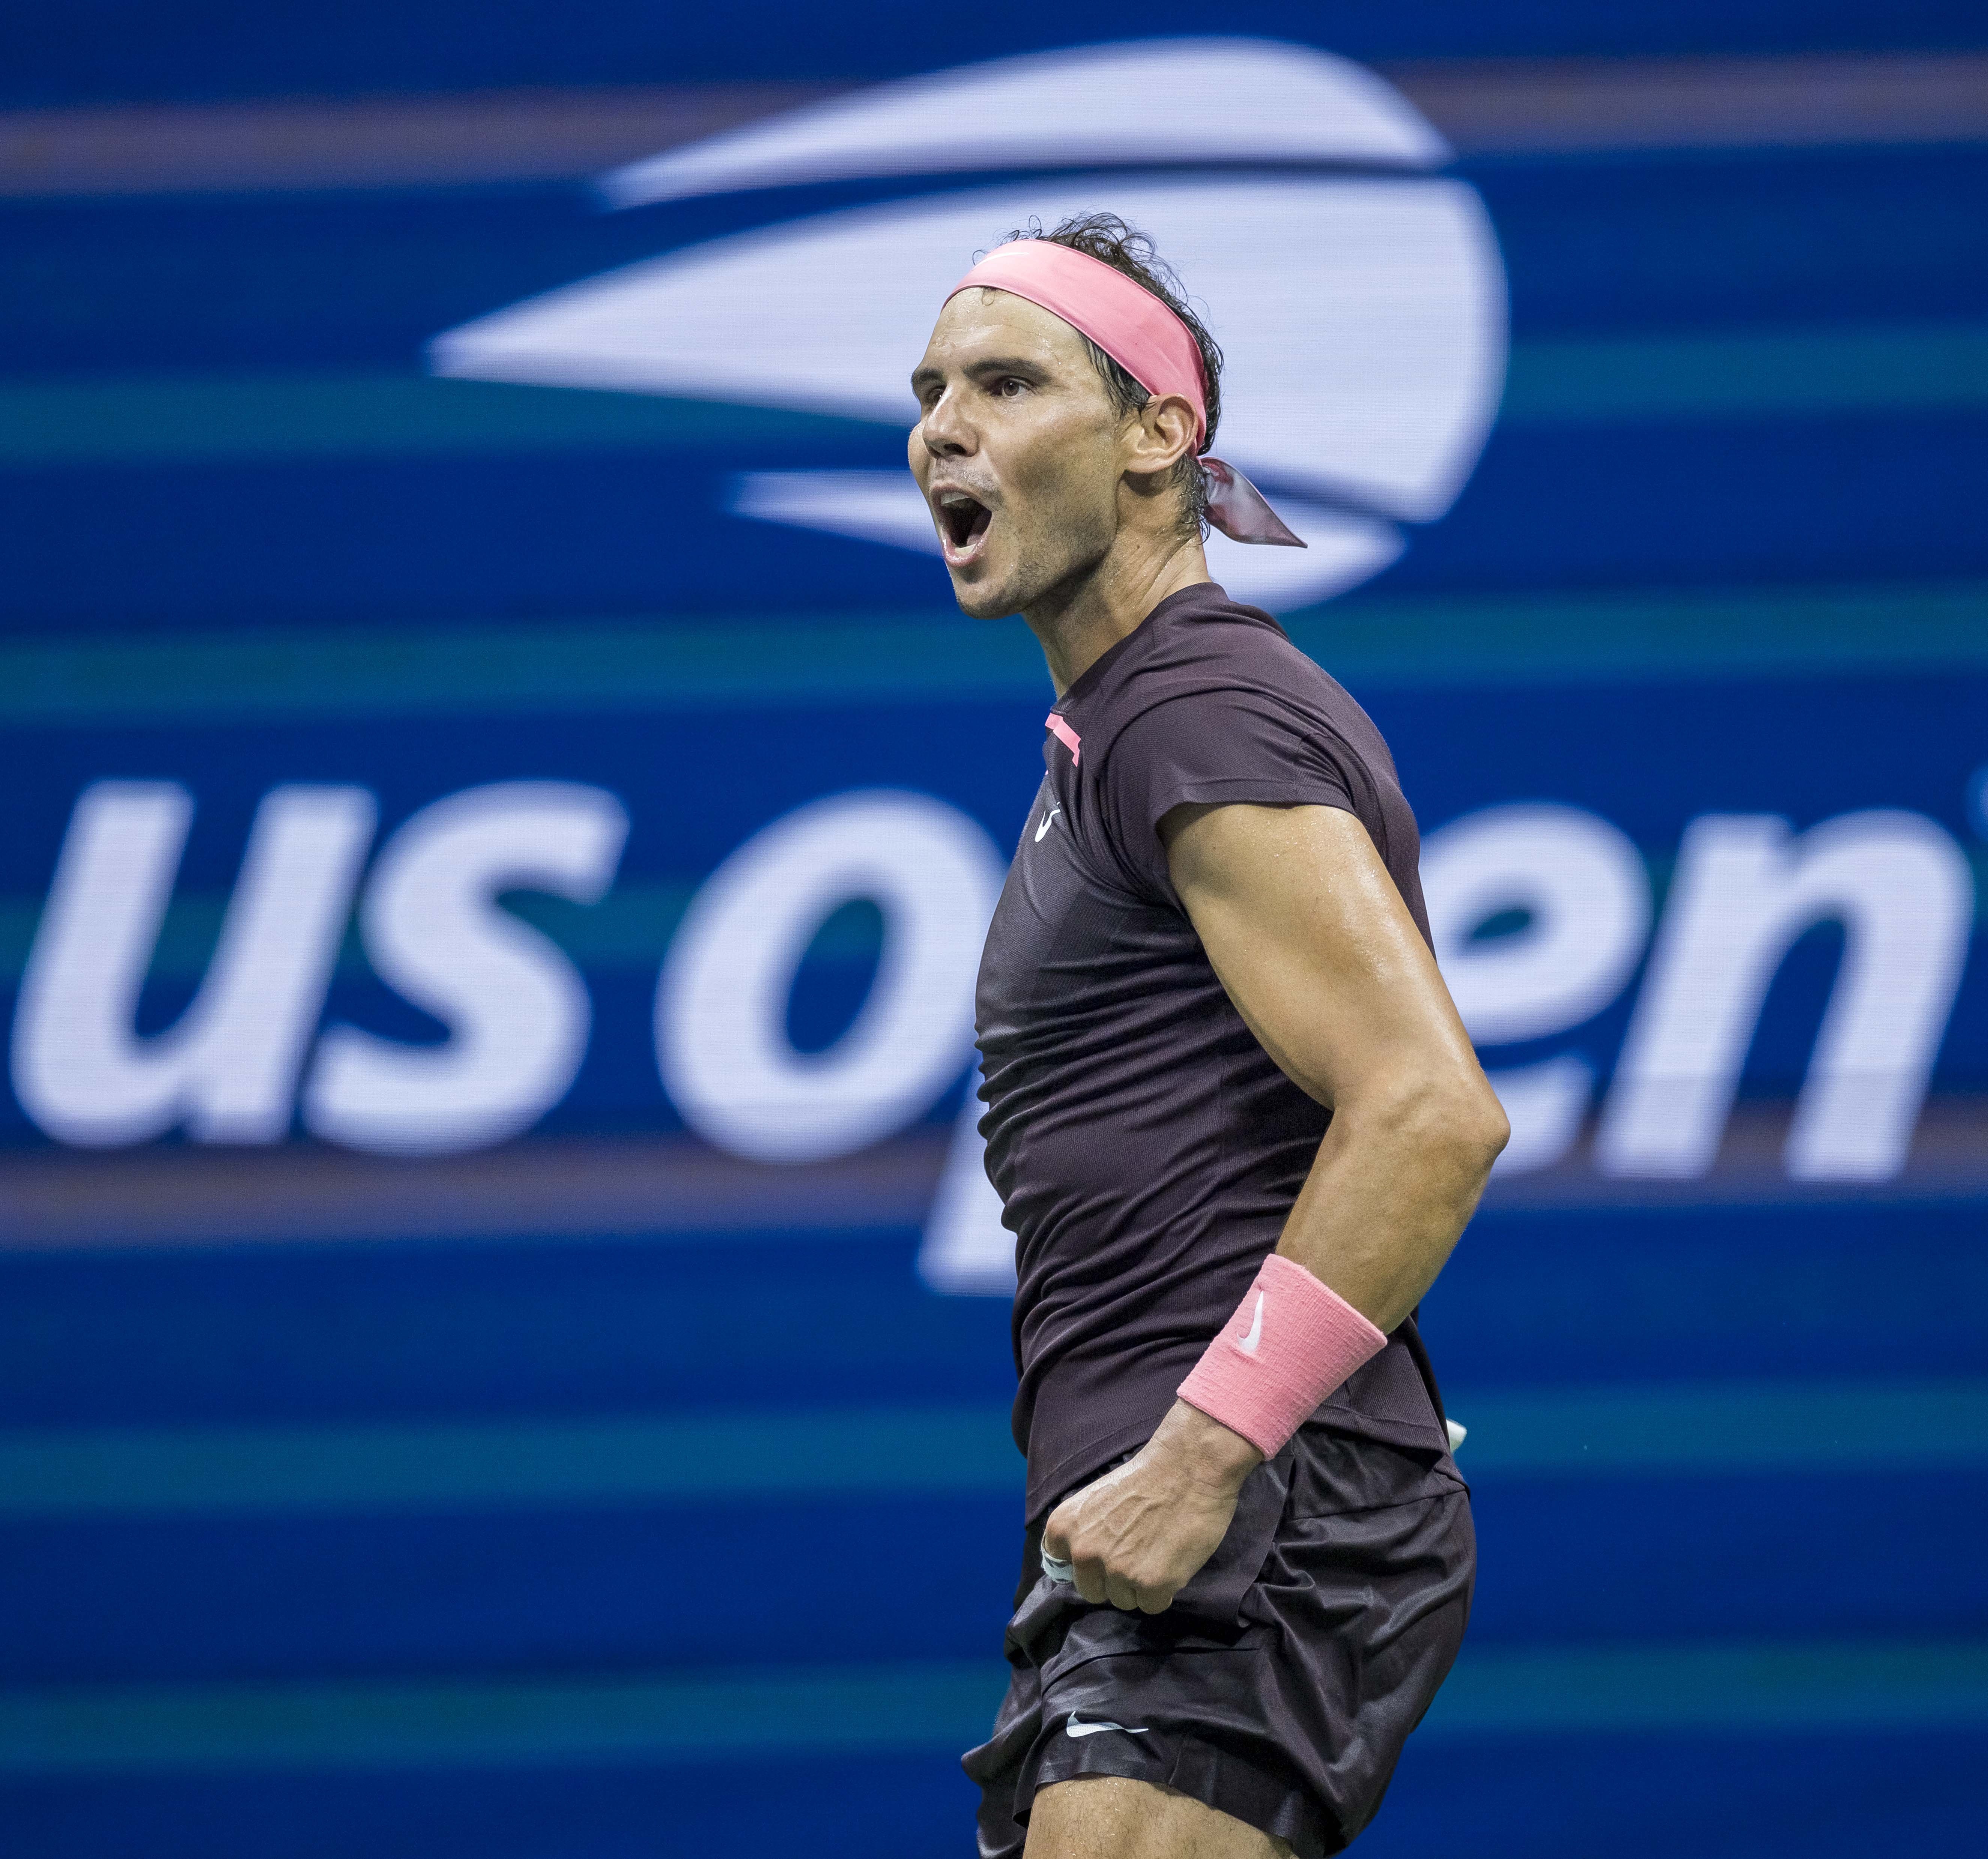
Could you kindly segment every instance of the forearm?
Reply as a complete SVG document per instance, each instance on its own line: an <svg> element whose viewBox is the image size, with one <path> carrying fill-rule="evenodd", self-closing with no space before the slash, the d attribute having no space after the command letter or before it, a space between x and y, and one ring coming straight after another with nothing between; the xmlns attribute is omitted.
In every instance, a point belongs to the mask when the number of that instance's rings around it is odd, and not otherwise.
<svg viewBox="0 0 1988 1859"><path fill-rule="evenodd" d="M1398 1325L1437 1274L1473 1208L1506 1129L1489 1086L1466 1073L1452 1082L1414 1088L1371 1088L1343 1100L1286 1224L1279 1251L1341 1299L1310 1285L1309 1299L1331 1307L1312 1389L1296 1377L1301 1407L1330 1391L1324 1385L1381 1346L1368 1323L1384 1332ZM1145 1447L1131 1460L1064 1502L1046 1523L1046 1553L1069 1562L1084 1597L1155 1611L1165 1607L1221 1540L1246 1476L1303 1417L1272 1410L1290 1406L1290 1395L1228 1387L1219 1379L1197 1386L1210 1358L1204 1358ZM1271 1333L1253 1322L1240 1350L1270 1349L1273 1333L1307 1347L1303 1297L1290 1304L1289 1284L1270 1292L1283 1313ZM1227 1340L1210 1347L1235 1354L1237 1313Z"/></svg>
<svg viewBox="0 0 1988 1859"><path fill-rule="evenodd" d="M1506 1132L1501 1110L1481 1079L1450 1083L1378 1088L1341 1101L1285 1225L1277 1250L1310 1272L1384 1332L1390 1332L1408 1315L1439 1274L1473 1212Z"/></svg>

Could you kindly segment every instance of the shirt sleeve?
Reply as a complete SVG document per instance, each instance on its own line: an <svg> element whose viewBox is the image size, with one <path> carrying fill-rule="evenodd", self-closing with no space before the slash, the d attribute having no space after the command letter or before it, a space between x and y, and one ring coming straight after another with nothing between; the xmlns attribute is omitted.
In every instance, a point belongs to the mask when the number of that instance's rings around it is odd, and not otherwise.
<svg viewBox="0 0 1988 1859"><path fill-rule="evenodd" d="M1353 782L1344 765L1347 753L1330 736L1268 692L1222 688L1175 697L1143 711L1118 734L1106 753L1100 785L1102 809L1112 840L1128 868L1165 897L1173 895L1158 823L1175 807L1185 804L1324 805L1357 813Z"/></svg>

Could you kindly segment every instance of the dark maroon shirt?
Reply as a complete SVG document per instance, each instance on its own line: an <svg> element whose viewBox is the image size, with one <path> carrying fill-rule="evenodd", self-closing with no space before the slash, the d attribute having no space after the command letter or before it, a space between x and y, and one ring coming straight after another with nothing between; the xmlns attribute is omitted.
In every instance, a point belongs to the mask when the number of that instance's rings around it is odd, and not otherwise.
<svg viewBox="0 0 1988 1859"><path fill-rule="evenodd" d="M1030 1518L1148 1438L1276 1242L1330 1119L1266 1055L1226 996L1171 882L1158 823L1182 803L1320 804L1350 810L1361 820L1425 937L1417 828L1381 734L1346 691L1294 647L1273 619L1208 583L1175 593L1087 671L1057 706L1043 748L1047 770L990 927L976 992L989 1169L1017 1241L1016 1439L1026 1455ZM1412 1321L1320 1411L1320 1418L1351 1432L1440 1452L1445 1445L1432 1385Z"/></svg>

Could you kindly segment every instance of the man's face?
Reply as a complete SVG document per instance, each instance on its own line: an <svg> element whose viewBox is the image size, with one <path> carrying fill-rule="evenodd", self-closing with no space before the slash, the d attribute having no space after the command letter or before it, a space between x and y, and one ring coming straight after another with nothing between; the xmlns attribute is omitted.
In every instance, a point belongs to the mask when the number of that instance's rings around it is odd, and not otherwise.
<svg viewBox="0 0 1988 1859"><path fill-rule="evenodd" d="M1009 292L974 288L954 296L945 306L911 382L922 414L908 441L910 467L931 509L957 600L968 614L987 618L1023 611L1057 586L1095 566L1111 546L1117 529L1121 421L1081 336L1051 313Z"/></svg>

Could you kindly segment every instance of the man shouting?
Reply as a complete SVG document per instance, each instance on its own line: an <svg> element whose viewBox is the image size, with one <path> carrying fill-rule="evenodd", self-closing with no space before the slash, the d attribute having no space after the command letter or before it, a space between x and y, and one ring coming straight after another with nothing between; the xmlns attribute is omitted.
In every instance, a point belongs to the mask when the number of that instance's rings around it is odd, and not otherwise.
<svg viewBox="0 0 1988 1859"><path fill-rule="evenodd" d="M1219 419L1221 355L1147 240L1102 214L999 246L955 287L912 377L921 414L908 448L961 607L977 617L1020 614L1040 642L1058 698L1046 721L1045 776L988 935L976 1004L989 1171L1017 1243L1016 1438L1027 1457L1026 1548L1006 1649L1013 1677L990 1740L965 1759L982 1793L979 1849L988 1859L1318 1859L1360 1832L1461 1642L1475 1570L1469 1507L1412 1313L1467 1222L1508 1129L1432 960L1417 874L1418 832L1385 745L1367 715L1261 611L1232 602L1208 576L1205 526L1266 546L1302 546L1239 473L1206 454Z"/></svg>

